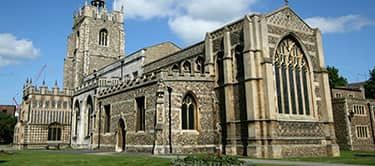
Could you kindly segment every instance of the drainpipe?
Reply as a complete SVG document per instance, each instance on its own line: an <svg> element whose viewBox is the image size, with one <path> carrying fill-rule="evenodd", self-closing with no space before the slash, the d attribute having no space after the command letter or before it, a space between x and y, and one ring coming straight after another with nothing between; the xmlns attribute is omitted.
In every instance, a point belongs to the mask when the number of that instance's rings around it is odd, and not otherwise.
<svg viewBox="0 0 375 166"><path fill-rule="evenodd" d="M101 137L101 118L102 120L101 114L102 106L101 108L102 103L100 101L99 104L99 122L98 126L99 124L98 133L98 149L100 149Z"/></svg>
<svg viewBox="0 0 375 166"><path fill-rule="evenodd" d="M171 121L172 123L171 117L172 119L171 112L171 97L172 89L171 87L167 87L169 95L169 149L171 154L172 152L172 128Z"/></svg>
<svg viewBox="0 0 375 166"><path fill-rule="evenodd" d="M373 111L371 109L371 104L369 103L367 104L370 116L370 123L372 136L373 140L373 144L375 144L375 138L374 129L373 122L374 118L373 115Z"/></svg>

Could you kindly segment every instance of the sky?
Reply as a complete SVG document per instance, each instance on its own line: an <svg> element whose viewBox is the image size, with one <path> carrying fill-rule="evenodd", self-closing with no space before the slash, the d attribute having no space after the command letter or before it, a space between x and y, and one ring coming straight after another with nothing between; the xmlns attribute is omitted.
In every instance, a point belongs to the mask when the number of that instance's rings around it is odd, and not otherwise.
<svg viewBox="0 0 375 166"><path fill-rule="evenodd" d="M67 36L71 33L74 12L84 5L84 0L1 0L0 22L0 104L15 104L11 98L15 97L19 103L21 102L22 88L27 78L32 78L34 84L40 85L44 79L47 86L51 88L56 80L62 88L63 76L63 65L67 47ZM269 13L285 5L284 0L106 0L107 8L119 10L124 5L125 18L124 22L126 44L125 45L127 55L141 48L167 41L172 42L183 48L204 39L205 32L214 30L225 24L252 13ZM289 0L289 6L312 27L319 27L323 34L323 43L326 65L333 66L339 69L340 75L344 76L350 82L358 82L368 79L368 71L375 67L375 55L372 50L375 46L375 0Z"/></svg>

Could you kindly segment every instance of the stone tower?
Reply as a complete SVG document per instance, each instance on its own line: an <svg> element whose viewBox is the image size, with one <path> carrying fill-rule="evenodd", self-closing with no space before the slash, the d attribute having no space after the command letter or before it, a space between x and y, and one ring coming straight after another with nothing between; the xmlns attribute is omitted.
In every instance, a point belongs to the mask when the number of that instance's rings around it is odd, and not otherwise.
<svg viewBox="0 0 375 166"><path fill-rule="evenodd" d="M85 0L85 5L76 13L74 13L74 19L72 28L72 32L68 37L68 46L66 58L64 60L64 88L68 89L72 89L80 86L85 76L115 61L124 56L125 44L123 22L124 15L123 8L119 11L115 11L111 12L107 11L106 5L103 0L92 0L90 6L86 0Z"/></svg>

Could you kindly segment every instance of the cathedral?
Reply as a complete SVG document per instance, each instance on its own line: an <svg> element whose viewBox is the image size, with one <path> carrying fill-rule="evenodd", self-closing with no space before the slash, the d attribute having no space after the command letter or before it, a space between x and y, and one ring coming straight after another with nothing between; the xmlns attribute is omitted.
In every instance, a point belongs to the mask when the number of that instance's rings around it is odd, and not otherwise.
<svg viewBox="0 0 375 166"><path fill-rule="evenodd" d="M71 33L68 38L67 56L64 60L64 89L60 90L57 84L50 90L44 85L38 88L32 85L31 81L27 81L24 87L22 109L15 131L14 145L21 148L43 147L71 147L75 149L97 149L158 154L214 153L219 151L228 155L239 155L268 158L323 156L339 156L339 148L336 142L328 76L324 60L321 32L309 26L287 5L267 14L256 14L248 15L206 34L204 40L188 47L181 48L170 42L159 43L142 49L125 56L124 11L108 11L104 0L92 0L90 4L86 1L85 5L75 14Z"/></svg>

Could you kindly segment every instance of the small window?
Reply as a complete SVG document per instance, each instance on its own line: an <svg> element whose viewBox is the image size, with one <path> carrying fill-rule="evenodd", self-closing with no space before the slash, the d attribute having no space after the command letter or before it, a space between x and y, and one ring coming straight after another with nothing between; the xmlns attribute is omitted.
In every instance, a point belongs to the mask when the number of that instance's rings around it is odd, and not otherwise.
<svg viewBox="0 0 375 166"><path fill-rule="evenodd" d="M49 108L49 101L47 101L49 100L45 101L45 108Z"/></svg>
<svg viewBox="0 0 375 166"><path fill-rule="evenodd" d="M39 102L39 108L43 108L43 101L41 99Z"/></svg>
<svg viewBox="0 0 375 166"><path fill-rule="evenodd" d="M189 95L186 95L183 101L181 112L182 124L182 129L187 130L191 130L196 129L196 109L197 109L195 100L193 95L191 94L187 94Z"/></svg>
<svg viewBox="0 0 375 166"><path fill-rule="evenodd" d="M102 29L99 34L99 45L102 46L107 46L108 44L108 31L106 29Z"/></svg>
<svg viewBox="0 0 375 166"><path fill-rule="evenodd" d="M136 98L137 110L137 131L145 131L145 98L143 95L142 97Z"/></svg>
<svg viewBox="0 0 375 166"><path fill-rule="evenodd" d="M62 103L63 102L59 101L57 103L57 108L60 109L62 105Z"/></svg>
<svg viewBox="0 0 375 166"><path fill-rule="evenodd" d="M173 72L178 73L180 70L178 65L176 63L174 66L173 64L172 71Z"/></svg>
<svg viewBox="0 0 375 166"><path fill-rule="evenodd" d="M368 138L368 126L356 126L357 138Z"/></svg>
<svg viewBox="0 0 375 166"><path fill-rule="evenodd" d="M105 128L104 126L105 132L110 132L110 127L111 123L110 122L111 119L110 114L110 105L106 105L104 106L105 114L105 118L104 116L105 124L104 122Z"/></svg>
<svg viewBox="0 0 375 166"><path fill-rule="evenodd" d="M366 115L365 110L363 105L353 105L353 111L355 115L365 115L365 113Z"/></svg>
<svg viewBox="0 0 375 166"><path fill-rule="evenodd" d="M198 57L196 60L196 71L203 74L204 72L204 63L203 65L204 61L202 57Z"/></svg>
<svg viewBox="0 0 375 166"><path fill-rule="evenodd" d="M64 101L63 104L63 108L66 109L67 107L67 101Z"/></svg>
<svg viewBox="0 0 375 166"><path fill-rule="evenodd" d="M183 65L183 69L184 73L191 73L191 66L190 62L186 61Z"/></svg>
<svg viewBox="0 0 375 166"><path fill-rule="evenodd" d="M56 101L52 100L51 104L51 108L56 108Z"/></svg>

